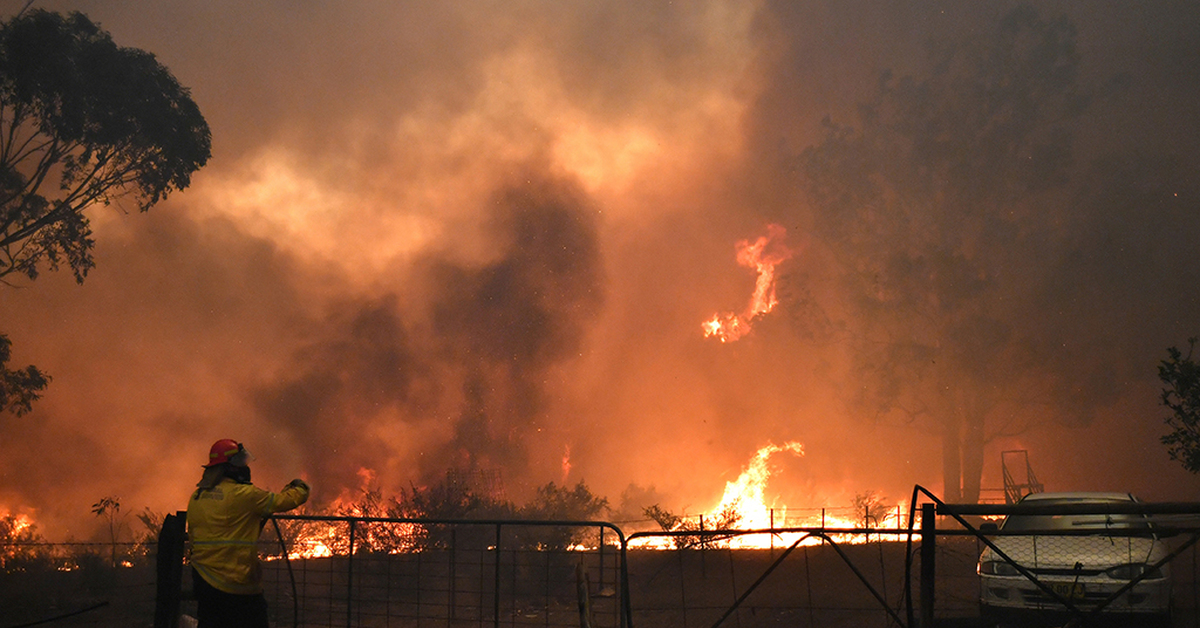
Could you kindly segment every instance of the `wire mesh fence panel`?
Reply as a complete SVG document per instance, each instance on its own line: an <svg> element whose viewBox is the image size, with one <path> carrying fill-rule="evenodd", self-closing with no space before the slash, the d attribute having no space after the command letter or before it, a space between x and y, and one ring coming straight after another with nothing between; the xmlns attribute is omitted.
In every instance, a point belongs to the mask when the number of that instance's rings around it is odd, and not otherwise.
<svg viewBox="0 0 1200 628"><path fill-rule="evenodd" d="M807 544L791 545L800 536L777 533L776 542L760 548L738 548L723 531L689 532L683 544L665 532L651 543L640 543L616 529L593 525L505 522L406 523L327 518L280 521L279 535L269 524L259 546L272 626L385 627L582 626L605 628L888 626L918 626L908 613L909 592L918 614L925 587L919 531L909 546L906 535L808 530ZM1200 527L1193 518L1154 528L1152 544L1141 530L1000 531L978 536L942 517L934 535L932 606L935 625L992 626L980 610L999 595L1044 611L1060 625L1073 618L1103 625L1165 625L1200 628ZM30 625L82 626L147 625L156 614L156 553L146 544L78 543L0 543L0 628ZM190 569L181 564L183 583L175 585L181 615L195 616ZM989 557L994 545L1029 572L1029 578Z"/></svg>
<svg viewBox="0 0 1200 628"><path fill-rule="evenodd" d="M29 544L0 544L0 554L7 557L0 569L0 626L43 625L66 626L101 626L145 624L154 615L155 573L153 555L147 554L145 545L130 543L33 543Z"/></svg>
<svg viewBox="0 0 1200 628"><path fill-rule="evenodd" d="M935 616L942 620L960 619L979 615L979 578L976 572L978 559L985 546L974 536L942 536L936 539ZM919 572L914 571L915 586L919 586Z"/></svg>
<svg viewBox="0 0 1200 628"><path fill-rule="evenodd" d="M714 533L711 541L684 548L630 550L627 557L634 625L674 627L709 626L767 627L780 626L895 626L894 615L903 601L905 544L892 541L866 541L865 537L840 539L836 547L813 537L805 544L764 549L740 549L722 546L721 533Z"/></svg>
<svg viewBox="0 0 1200 628"><path fill-rule="evenodd" d="M624 557L628 582L622 582L621 551L594 531L503 523L431 524L398 532L369 527L376 524L322 521L290 523L314 528L285 530L299 541L289 562L269 538L264 543L268 591L277 625L333 626L580 626L580 604L585 601L592 626L622 626L622 591L629 591L630 621L634 626L676 627L705 626L910 626L905 595L922 587L918 534L911 546L893 529L854 533L817 532L804 543L791 548L781 533L764 549L739 548L721 531L690 531L684 544L667 535L655 542L629 548ZM936 536L934 603L936 621L953 626L989 626L979 607L987 592L977 568L988 547L982 539L944 521ZM1200 627L1197 622L1196 546L1169 560L1172 625ZM1080 551L1077 530L1061 536L1043 535L1020 542L1041 559L1041 575L1048 583L1068 570L1077 581L1081 573L1065 562ZM1106 561L1115 564L1144 564L1150 553L1143 540L1102 536ZM1186 530L1177 534L1179 543L1189 538Z"/></svg>
<svg viewBox="0 0 1200 628"><path fill-rule="evenodd" d="M1193 545L1190 549L1180 554L1172 563L1172 574L1174 579L1173 594L1173 626L1180 628L1200 628L1200 576L1198 560L1200 556L1200 545Z"/></svg>
<svg viewBox="0 0 1200 628"><path fill-rule="evenodd" d="M947 613L960 599L977 604L974 610L983 625L1045 625L1196 626L1196 547L1200 537L1195 504L1143 504L1123 494L1064 493L1037 495L1012 505L938 505L938 512L950 515L938 526L938 569L955 561L965 566L974 562L978 574L963 579L974 583L975 591L937 574L939 614ZM963 518L973 516L1006 515L1001 525Z"/></svg>
<svg viewBox="0 0 1200 628"><path fill-rule="evenodd" d="M503 522L447 524L321 520L310 521L292 518L280 529L290 550L285 561L279 540L268 534L262 545L265 562L264 585L277 625L332 626L580 626L582 612L596 628L620 625L619 585L620 563L613 533L605 544L598 531L571 525L553 526Z"/></svg>

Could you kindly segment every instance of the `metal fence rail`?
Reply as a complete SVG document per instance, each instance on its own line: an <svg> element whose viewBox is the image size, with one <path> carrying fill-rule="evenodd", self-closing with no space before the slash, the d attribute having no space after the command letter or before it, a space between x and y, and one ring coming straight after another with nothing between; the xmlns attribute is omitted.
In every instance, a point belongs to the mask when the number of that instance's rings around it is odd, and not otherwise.
<svg viewBox="0 0 1200 628"><path fill-rule="evenodd" d="M979 612L983 587L975 569L982 553L1014 533L982 528L986 517L1022 512L1083 513L1082 508L944 504L918 487L909 519L921 524L913 529L791 527L762 530L700 530L626 533L613 523L589 521L432 520L353 517L283 516L268 524L260 547L273 626L446 628L473 627L704 628L985 626ZM183 553L184 521L174 514L165 520L157 549L141 544L0 543L6 563L0 570L0 628L24 626L145 625L153 613L156 626L175 627L182 616L196 614ZM1171 549L1154 560L1171 571L1172 627L1200 628L1200 560L1200 504L1143 504L1108 508L1105 512L1151 517ZM1131 576L1129 588L1086 599L1059 585L1047 586L1043 603L1079 625L1092 625L1111 603L1139 584ZM1094 530L1034 531L1039 552L1050 551L1059 539L1095 534ZM1116 547L1138 532L1114 529L1100 535ZM747 537L769 537L760 549L743 549ZM1031 576L1052 582L1043 572Z"/></svg>
<svg viewBox="0 0 1200 628"><path fill-rule="evenodd" d="M596 626L622 626L620 548L625 538L617 526L601 522L481 520L450 520L281 515L283 544L269 534L263 543L267 592L278 625L331 626L577 626L584 620ZM284 559L283 546L290 556Z"/></svg>
<svg viewBox="0 0 1200 628"><path fill-rule="evenodd" d="M904 545L895 529L780 528L763 530L716 530L703 532L651 532L631 534L631 545L645 539L689 540L666 550L628 550L633 625L641 626L736 626L744 628L754 626L889 626L905 623L899 613L903 590ZM780 542L774 549L738 549L739 537L771 534Z"/></svg>

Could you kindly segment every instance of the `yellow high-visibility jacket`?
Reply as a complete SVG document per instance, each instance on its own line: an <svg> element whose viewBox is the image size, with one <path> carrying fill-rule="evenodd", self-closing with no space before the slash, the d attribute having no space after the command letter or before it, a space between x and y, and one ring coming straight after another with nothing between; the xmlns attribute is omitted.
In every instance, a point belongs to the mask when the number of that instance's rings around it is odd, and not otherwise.
<svg viewBox="0 0 1200 628"><path fill-rule="evenodd" d="M262 592L261 569L258 558L257 543L263 523L269 515L293 509L306 502L309 496L308 488L301 486L289 486L278 494L226 478L213 488L194 492L188 504L187 521L190 549L190 563L203 578L216 589L233 594L256 594Z"/></svg>

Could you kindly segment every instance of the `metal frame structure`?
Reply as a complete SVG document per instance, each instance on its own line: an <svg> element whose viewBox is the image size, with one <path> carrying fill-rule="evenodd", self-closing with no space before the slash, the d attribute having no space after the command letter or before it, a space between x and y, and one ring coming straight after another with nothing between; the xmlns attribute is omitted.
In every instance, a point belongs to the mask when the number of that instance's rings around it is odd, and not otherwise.
<svg viewBox="0 0 1200 628"><path fill-rule="evenodd" d="M697 552L702 562L704 552L718 544L746 535L800 535L777 556L772 548L771 559L748 587L739 590L712 626L723 626L761 588L805 540L819 539L822 546L831 548L890 622L903 628L935 625L938 537L973 537L979 545L988 546L1075 618L1086 621L1096 618L1109 603L1138 584L1135 578L1096 607L1083 608L1065 598L1001 551L991 539L1003 533L979 526L980 517L1014 514L1136 514L1157 517L1176 517L1174 526L1158 525L1160 532L1179 534L1183 539L1158 566L1171 561L1200 542L1200 503L1149 503L1057 505L1017 504L947 504L925 488L916 485L912 497L907 529L790 527L752 530L724 530L626 533L617 524L601 521L479 520L281 515L274 519L283 522L339 524L347 526L346 553L330 565L342 565L344 576L336 579L345 586L345 626L355 626L355 565L359 548L365 548L366 531L373 526L407 525L488 528L491 540L482 551L493 561L488 577L496 579L486 591L492 595L490 617L493 628L501 627L501 554L509 527L548 527L594 529L612 532L614 543L601 542L598 552L614 551L617 615L620 628L633 628L634 616L629 567L630 544L647 537L674 538L699 537L694 546L679 549ZM892 603L874 585L840 544L845 535L882 535L906 544L902 601ZM175 628L179 613L183 513L166 520L159 543L158 607L155 628ZM583 605L586 594L580 591L580 622L584 622ZM1062 534L1062 531L1039 531L1035 534ZM914 573L914 561L919 557L919 572ZM919 543L919 552L913 552L913 543Z"/></svg>

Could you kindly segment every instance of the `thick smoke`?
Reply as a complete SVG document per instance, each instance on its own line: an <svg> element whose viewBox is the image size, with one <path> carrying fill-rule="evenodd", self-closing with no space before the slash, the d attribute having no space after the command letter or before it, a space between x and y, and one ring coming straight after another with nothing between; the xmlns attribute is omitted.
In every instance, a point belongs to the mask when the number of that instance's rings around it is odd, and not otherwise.
<svg viewBox="0 0 1200 628"><path fill-rule="evenodd" d="M861 53L908 52L874 60L876 83L829 91L848 100L832 103L821 129L806 128L815 118L788 121L779 107L803 101L813 83L783 80L767 83L751 127L761 136L759 174L764 180L790 180L807 193L769 209L776 219L812 233L827 277L843 282L833 294L820 295L815 307L836 323L824 340L847 349L850 358L838 380L847 415L862 421L892 421L941 431L946 464L983 465L985 486L998 486L999 450L1028 448L1053 487L1125 485L1130 478L1094 471L1126 457L1165 460L1154 444L1163 411L1154 407L1154 367L1166 347L1183 341L1200 298L1192 281L1197 268L1184 251L1200 232L1195 213L1197 155L1177 144L1180 137L1197 137L1194 96L1174 99L1192 71L1174 61L1196 38L1157 21L1195 10L1177 2L1137 16L1112 3L1086 16L1051 3L973 11L947 6L942 11L886 10L896 21L866 21L874 34ZM830 82L813 68L841 67L845 60L831 58L862 33L828 32L836 45L814 50L811 37L790 38L791 29L808 29L805 12L779 6L767 32L780 37L774 60L777 77L802 76ZM1053 450L1080 440L1128 442L1122 434L1137 434L1136 446L1102 448L1088 471ZM1167 34L1136 54L1108 38L1135 41L1146 31ZM924 50L900 44L911 32L932 43ZM962 458L944 446L948 440L964 443ZM1023 25L1044 25L1049 36L1041 38ZM1168 489L1147 484L1136 490L1154 495ZM1144 99L1159 107L1146 113ZM966 460L973 439L975 460Z"/></svg>
<svg viewBox="0 0 1200 628"><path fill-rule="evenodd" d="M491 259L473 265L434 257L420 263L411 281L421 283L427 322L407 321L398 305L402 294L388 295L368 303L343 303L318 329L321 336L297 352L280 381L263 384L253 391L254 406L272 423L299 442L312 477L328 489L357 487L359 469L367 468L393 491L411 482L435 481L448 470L501 470L513 480L527 483L530 434L554 418L546 415L547 375L555 364L578 353L586 326L595 319L603 300L602 266L592 207L583 193L568 183L531 178L498 191L480 214L493 241Z"/></svg>
<svg viewBox="0 0 1200 628"><path fill-rule="evenodd" d="M615 505L623 494L676 510L709 508L760 446L798 440L806 456L787 461L772 491L793 508L847 505L854 494L872 489L899 500L917 483L940 489L943 458L936 423L880 415L861 401L891 386L942 409L961 409L936 395L932 374L949 379L959 400L999 400L986 422L982 485L1000 486L999 451L1024 448L1048 488L1132 490L1150 499L1183 499L1200 484L1166 458L1154 368L1167 348L1200 333L1197 242L1200 5L1184 0L1147 3L1037 1L1029 5L1045 20L1067 19L1076 31L1080 83L1092 98L1075 125L1063 182L1015 203L910 211L896 238L876 223L869 239L848 220L839 240L828 227L842 207L811 196L799 159L835 125L862 129L859 105L878 93L881 74L921 79L937 68L930 55L954 42L985 40L1015 3L815 1L405 3L63 2L38 0L48 10L83 10L124 45L148 49L190 89L213 129L214 157L189 189L140 216L114 206L95 212L97 267L81 287L59 273L0 293L0 330L13 339L14 365L35 364L55 377L46 396L26 418L0 417L0 508L32 511L50 537L86 536L95 521L87 507L105 495L121 496L125 512L182 508L211 441L238 437L256 454L255 480L276 488L297 475L313 481L321 505L371 482L386 491L436 480L448 469L498 469L515 501L533 484L582 480ZM714 312L741 309L754 289L754 273L736 262L736 242L762 236L768 223L780 223L797 254L777 267L780 305L735 344L705 341L700 324ZM886 336L923 347L959 346L957 369L900 372L883 359L865 370L861 348ZM950 311L954 326L863 314L864 285L921 303L927 321ZM953 176L960 199L977 190L973 171ZM938 255L913 252L932 241Z"/></svg>

